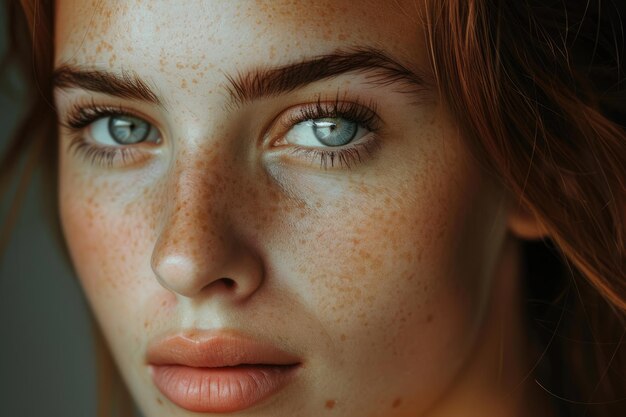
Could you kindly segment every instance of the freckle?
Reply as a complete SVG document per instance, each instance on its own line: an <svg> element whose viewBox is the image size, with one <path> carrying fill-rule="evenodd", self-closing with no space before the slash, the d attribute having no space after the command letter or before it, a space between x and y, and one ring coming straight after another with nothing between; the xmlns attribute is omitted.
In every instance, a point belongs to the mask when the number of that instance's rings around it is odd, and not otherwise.
<svg viewBox="0 0 626 417"><path fill-rule="evenodd" d="M336 404L336 400L331 400L333 399L326 401L325 406L328 409L333 409Z"/></svg>
<svg viewBox="0 0 626 417"><path fill-rule="evenodd" d="M144 328L147 328L148 326L148 322L146 321L144 321Z"/></svg>
<svg viewBox="0 0 626 417"><path fill-rule="evenodd" d="M162 400L159 398L157 398L157 403L162 406L163 404Z"/></svg>
<svg viewBox="0 0 626 417"><path fill-rule="evenodd" d="M392 404L392 408L396 408L401 405L402 401L403 400L399 397L395 399Z"/></svg>
<svg viewBox="0 0 626 417"><path fill-rule="evenodd" d="M181 80L181 88L186 89L187 87L187 83L186 79L182 79L184 80Z"/></svg>
<svg viewBox="0 0 626 417"><path fill-rule="evenodd" d="M345 341L347 338L345 334L342 334L340 338L342 340L340 341Z"/></svg>
<svg viewBox="0 0 626 417"><path fill-rule="evenodd" d="M426 323L430 323L432 322L434 318L432 314L429 314L427 317L426 321L428 322Z"/></svg>
<svg viewBox="0 0 626 417"><path fill-rule="evenodd" d="M198 80L196 79L192 79L192 83L194 84L198 84Z"/></svg>

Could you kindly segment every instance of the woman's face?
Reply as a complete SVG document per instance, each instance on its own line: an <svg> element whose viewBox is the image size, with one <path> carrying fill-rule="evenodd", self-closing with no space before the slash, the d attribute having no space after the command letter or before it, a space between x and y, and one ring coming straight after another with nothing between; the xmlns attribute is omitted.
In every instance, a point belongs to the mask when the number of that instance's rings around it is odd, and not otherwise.
<svg viewBox="0 0 626 417"><path fill-rule="evenodd" d="M60 120L60 202L63 227L80 280L134 398L147 416L185 416L197 411L253 416L415 416L443 399L474 359L500 265L507 227L501 191L482 173L438 95L431 71L417 2L333 1L259 1L129 2L60 0L57 5L55 43L56 99Z"/></svg>

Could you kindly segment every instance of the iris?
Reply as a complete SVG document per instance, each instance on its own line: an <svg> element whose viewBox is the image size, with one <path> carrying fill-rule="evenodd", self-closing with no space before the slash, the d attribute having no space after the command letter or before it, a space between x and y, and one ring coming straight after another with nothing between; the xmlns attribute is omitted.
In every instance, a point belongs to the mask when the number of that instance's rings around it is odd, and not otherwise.
<svg viewBox="0 0 626 417"><path fill-rule="evenodd" d="M118 144L135 144L144 141L148 136L150 134L151 126L148 122L136 117L124 115L118 115L109 117L108 129L111 136Z"/></svg>
<svg viewBox="0 0 626 417"><path fill-rule="evenodd" d="M312 121L311 127L316 138L318 140L323 144L327 146L341 146L350 143L354 138L358 129L357 123L341 118L320 118Z"/></svg>

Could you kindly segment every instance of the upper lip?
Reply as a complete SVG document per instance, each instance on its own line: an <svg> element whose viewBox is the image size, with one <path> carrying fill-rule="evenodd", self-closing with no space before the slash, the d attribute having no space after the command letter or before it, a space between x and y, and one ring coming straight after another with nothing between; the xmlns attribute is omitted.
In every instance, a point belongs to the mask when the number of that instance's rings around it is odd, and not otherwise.
<svg viewBox="0 0 626 417"><path fill-rule="evenodd" d="M149 344L147 351L147 362L152 365L180 365L192 367L205 367L209 368L226 367L242 365L296 365L301 362L297 357L267 342L257 340L249 336L232 331L222 330L191 330L160 338Z"/></svg>

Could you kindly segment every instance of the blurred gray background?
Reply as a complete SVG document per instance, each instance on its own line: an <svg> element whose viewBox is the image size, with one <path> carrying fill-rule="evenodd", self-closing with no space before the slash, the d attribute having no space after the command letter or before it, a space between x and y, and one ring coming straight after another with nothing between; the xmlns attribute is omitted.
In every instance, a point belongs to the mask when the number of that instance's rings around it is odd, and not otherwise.
<svg viewBox="0 0 626 417"><path fill-rule="evenodd" d="M96 415L96 385L91 324L81 290L70 266L65 261L51 230L44 219L48 203L43 198L39 171L29 186L25 203L21 208L8 247L0 257L0 417L29 417L33 416L87 417ZM0 78L0 152L4 150L25 106L19 74L15 69ZM0 224L3 224L16 187L15 174L8 194L0 196ZM7 42L7 24L4 8L0 12L0 57L5 54Z"/></svg>

